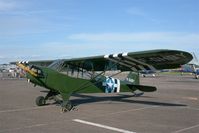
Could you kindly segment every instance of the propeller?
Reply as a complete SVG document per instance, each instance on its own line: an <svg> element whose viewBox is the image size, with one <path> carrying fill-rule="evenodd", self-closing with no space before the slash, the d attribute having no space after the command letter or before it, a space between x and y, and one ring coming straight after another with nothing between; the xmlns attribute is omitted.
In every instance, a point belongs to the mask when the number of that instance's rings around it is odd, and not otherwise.
<svg viewBox="0 0 199 133"><path fill-rule="evenodd" d="M16 62L16 65L26 72L30 74L35 77L39 76L27 66L22 62L18 62L17 64Z"/></svg>

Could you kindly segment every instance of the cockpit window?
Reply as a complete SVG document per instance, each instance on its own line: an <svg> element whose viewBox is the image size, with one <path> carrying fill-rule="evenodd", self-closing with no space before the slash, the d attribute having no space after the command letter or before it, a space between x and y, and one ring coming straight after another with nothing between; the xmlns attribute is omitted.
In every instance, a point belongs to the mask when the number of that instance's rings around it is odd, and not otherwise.
<svg viewBox="0 0 199 133"><path fill-rule="evenodd" d="M55 60L53 63L48 66L48 68L50 68L57 71L61 71L64 67L65 66L64 61L65 60Z"/></svg>
<svg viewBox="0 0 199 133"><path fill-rule="evenodd" d="M41 69L35 66L31 66L31 71L32 71L38 75L41 76L43 76L43 73Z"/></svg>
<svg viewBox="0 0 199 133"><path fill-rule="evenodd" d="M38 74L41 74L41 70L38 70Z"/></svg>

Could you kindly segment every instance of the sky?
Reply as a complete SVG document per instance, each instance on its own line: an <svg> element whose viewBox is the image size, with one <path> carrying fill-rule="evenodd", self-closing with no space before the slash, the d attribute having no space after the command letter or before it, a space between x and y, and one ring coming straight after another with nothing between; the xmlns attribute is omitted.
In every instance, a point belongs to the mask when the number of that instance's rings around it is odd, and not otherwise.
<svg viewBox="0 0 199 133"><path fill-rule="evenodd" d="M12 61L31 60L39 60L82 57L109 54L157 49L171 49L182 50L195 53L199 57L199 0L0 0L0 64Z"/></svg>

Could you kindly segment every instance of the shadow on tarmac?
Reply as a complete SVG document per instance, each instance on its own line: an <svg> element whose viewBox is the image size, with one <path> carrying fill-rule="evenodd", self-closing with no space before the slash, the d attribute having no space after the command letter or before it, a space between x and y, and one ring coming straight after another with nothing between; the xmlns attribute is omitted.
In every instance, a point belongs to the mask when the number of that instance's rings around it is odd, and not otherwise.
<svg viewBox="0 0 199 133"><path fill-rule="evenodd" d="M74 94L73 96L82 98L80 99L74 99L70 101L76 106L80 105L81 104L92 103L106 101L112 101L125 102L129 103L140 104L156 106L166 106L173 107L171 106L176 107L174 106L179 107L183 107L188 105L182 104L169 103L163 102L159 102L149 101L137 100L133 100L127 99L125 98L135 97L132 95L125 95L121 94L117 96L111 96L113 97L107 96L100 96L102 97L93 96L82 94Z"/></svg>

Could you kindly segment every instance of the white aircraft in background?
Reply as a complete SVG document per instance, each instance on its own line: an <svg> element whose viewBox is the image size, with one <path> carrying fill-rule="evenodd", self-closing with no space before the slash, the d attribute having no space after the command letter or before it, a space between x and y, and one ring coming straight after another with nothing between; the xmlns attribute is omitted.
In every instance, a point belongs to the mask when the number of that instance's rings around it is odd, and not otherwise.
<svg viewBox="0 0 199 133"><path fill-rule="evenodd" d="M188 64L182 66L182 71L185 72L185 71L188 72L192 72L195 76L196 79L199 79L199 61L196 55L194 54L196 53L192 53L193 58L192 62L191 60Z"/></svg>

